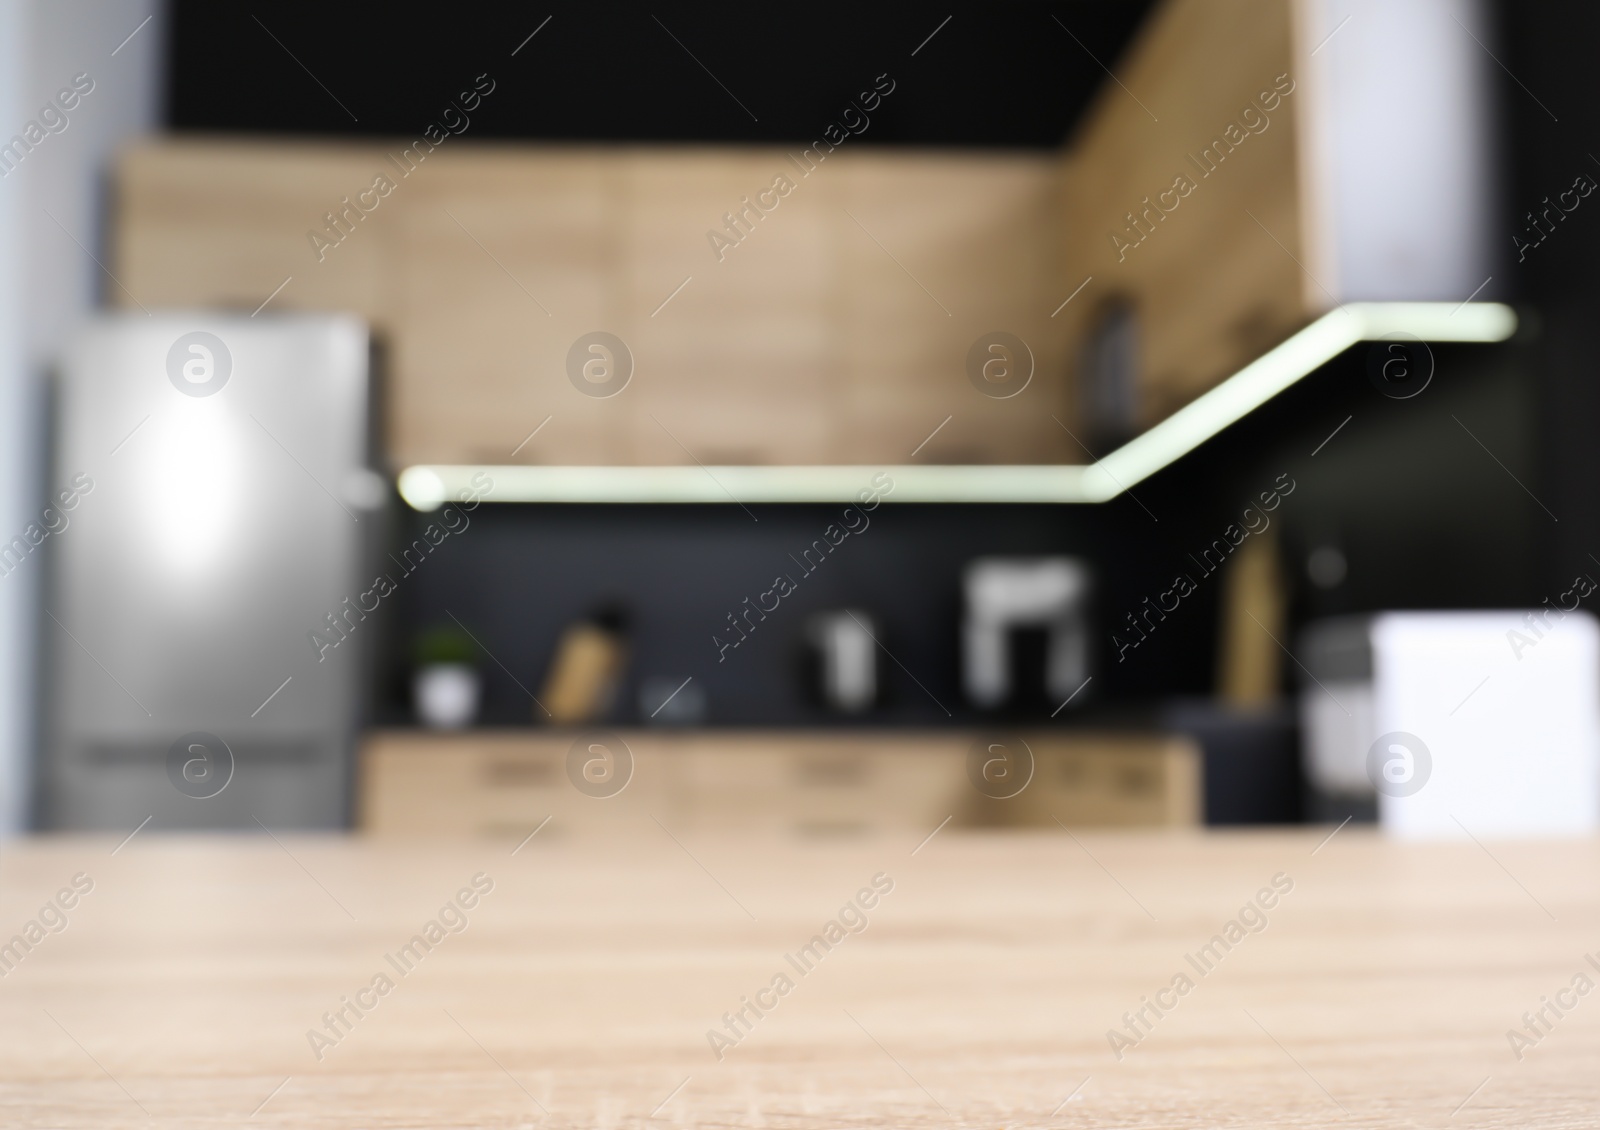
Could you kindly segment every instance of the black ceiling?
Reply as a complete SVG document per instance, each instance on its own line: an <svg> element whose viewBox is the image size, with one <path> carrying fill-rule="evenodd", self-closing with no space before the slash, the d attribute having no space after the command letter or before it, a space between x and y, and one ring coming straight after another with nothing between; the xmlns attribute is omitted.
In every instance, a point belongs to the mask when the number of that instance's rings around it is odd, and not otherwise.
<svg viewBox="0 0 1600 1130"><path fill-rule="evenodd" d="M535 7L502 3L421 6L369 3L334 5L296 0L243 6L211 0L173 0L170 29L168 121L172 129L306 134L419 135L479 74L491 76L496 89L469 117L468 137L651 142L792 142L813 140L882 74L896 84L859 138L865 144L1040 147L1060 144L1125 46L1151 1L921 5L671 3L637 9L578 4Z"/></svg>

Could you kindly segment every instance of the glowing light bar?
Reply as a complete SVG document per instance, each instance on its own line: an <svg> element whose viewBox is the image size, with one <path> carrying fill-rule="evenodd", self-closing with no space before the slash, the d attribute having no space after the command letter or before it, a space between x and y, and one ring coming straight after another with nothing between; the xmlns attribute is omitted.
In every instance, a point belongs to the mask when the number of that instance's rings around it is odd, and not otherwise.
<svg viewBox="0 0 1600 1130"><path fill-rule="evenodd" d="M849 503L871 487L875 475L887 472L895 488L882 496L894 502L1095 503L1107 501L1167 466L1357 343L1399 336L1426 342L1500 342L1510 337L1518 325L1514 311L1499 303L1407 303L1352 303L1330 311L1123 446L1090 465L993 465L633 466L421 465L406 468L398 478L399 493L412 508L427 512L473 488L473 475L486 473L495 485L481 496L492 502L609 503Z"/></svg>
<svg viewBox="0 0 1600 1130"><path fill-rule="evenodd" d="M1083 500L1082 479L1088 468L1081 465L989 465L649 466L616 466L430 465L409 467L399 475L399 493L415 510L432 510L470 490L474 474L486 473L494 486L481 494L487 502L637 503L796 503L855 502L860 491L874 492L874 476L887 473L894 487L881 495L886 500L920 502L1000 502L1043 503Z"/></svg>

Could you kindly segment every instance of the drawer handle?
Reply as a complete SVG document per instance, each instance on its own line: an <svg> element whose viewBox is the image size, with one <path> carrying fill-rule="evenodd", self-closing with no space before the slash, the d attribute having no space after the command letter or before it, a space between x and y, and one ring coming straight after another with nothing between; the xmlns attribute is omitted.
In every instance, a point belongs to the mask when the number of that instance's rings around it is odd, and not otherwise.
<svg viewBox="0 0 1600 1130"><path fill-rule="evenodd" d="M554 776L552 763L544 760L533 761L523 760L504 760L488 762L484 768L484 778L491 785L538 785L550 782Z"/></svg>
<svg viewBox="0 0 1600 1130"><path fill-rule="evenodd" d="M831 757L827 758L809 758L799 759L796 768L796 775L803 784L852 785L861 783L868 776L868 768L864 758L851 758Z"/></svg>

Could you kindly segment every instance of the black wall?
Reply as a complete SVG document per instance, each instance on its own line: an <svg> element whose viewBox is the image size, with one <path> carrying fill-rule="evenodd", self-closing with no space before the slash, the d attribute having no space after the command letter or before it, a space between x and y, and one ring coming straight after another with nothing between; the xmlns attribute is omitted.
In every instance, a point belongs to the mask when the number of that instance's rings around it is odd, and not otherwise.
<svg viewBox="0 0 1600 1130"><path fill-rule="evenodd" d="M1049 6L1025 3L756 5L745 3L618 5L567 2L535 7L505 3L423 7L366 2L337 5L290 0L267 6L212 0L174 0L167 119L175 129L281 133L418 135L479 74L491 75L498 87L474 114L466 137L583 141L788 142L812 139L881 73L898 84L862 137L869 144L1052 146L1059 144L1105 76L1098 62L1112 63L1149 6L1148 0L1068 0Z"/></svg>
<svg viewBox="0 0 1600 1130"><path fill-rule="evenodd" d="M754 506L758 523L737 506L480 506L466 532L448 540L409 581L402 613L411 624L449 624L453 612L528 689L537 693L559 632L572 620L606 603L621 603L632 617L633 662L617 718L642 721L636 693L641 680L655 675L674 687L691 674L708 699L708 720L714 724L773 725L826 722L828 716L809 700L804 675L806 617L815 611L850 607L868 612L888 653L881 665L887 701L864 720L870 724L936 725L970 716L959 689L960 571L969 558L986 553L1095 555L1115 536L1100 512L1012 506L932 506L883 504L864 516L871 524L849 536L810 574L796 560L832 522L843 526L840 506ZM794 579L797 588L737 646L721 650L713 638L739 640L726 619L771 586L779 573ZM505 670L490 662L486 722L531 722L537 710Z"/></svg>
<svg viewBox="0 0 1600 1130"><path fill-rule="evenodd" d="M1529 243L1527 211L1544 211L1546 197L1553 201L1582 173L1600 182L1600 103L1593 86L1594 49L1600 30L1600 13L1591 5L1562 4L1501 6L1502 72L1498 78L1507 127L1506 202L1501 238L1508 254L1507 274L1518 295L1536 315L1539 330L1535 382L1539 395L1537 492L1559 520L1544 532L1540 597L1567 588L1577 571L1600 573L1600 440L1600 278L1600 192L1588 197L1537 246L1519 253L1516 238Z"/></svg>

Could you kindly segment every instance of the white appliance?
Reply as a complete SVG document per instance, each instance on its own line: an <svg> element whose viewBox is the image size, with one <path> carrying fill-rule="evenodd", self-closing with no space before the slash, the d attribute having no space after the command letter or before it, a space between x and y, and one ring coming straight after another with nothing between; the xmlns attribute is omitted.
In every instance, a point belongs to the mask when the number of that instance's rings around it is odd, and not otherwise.
<svg viewBox="0 0 1600 1130"><path fill-rule="evenodd" d="M56 442L50 481L49 580L40 628L46 663L42 758L38 778L38 821L44 828L130 830L149 817L151 828L333 828L347 823L350 758L363 688L361 655L376 626L350 604L371 584L363 553L376 543L384 487L369 468L369 337L362 322L338 315L247 316L198 312L114 315L91 324L68 352L58 376Z"/></svg>
<svg viewBox="0 0 1600 1130"><path fill-rule="evenodd" d="M858 714L870 708L878 697L877 642L871 615L857 608L814 613L807 622L807 637L817 655L820 695L829 708L839 713Z"/></svg>
<svg viewBox="0 0 1600 1130"><path fill-rule="evenodd" d="M1523 838L1589 835L1600 829L1600 627L1588 611L1546 608L1535 611L1394 613L1324 622L1307 629L1299 650L1308 671L1300 696L1307 776L1324 795L1374 799L1384 832L1403 838Z"/></svg>
<svg viewBox="0 0 1600 1130"><path fill-rule="evenodd" d="M1043 680L1046 693L1057 701L1071 697L1088 679L1088 650L1086 610L1089 588L1089 572L1080 562L1067 558L1010 558L992 557L973 560L964 571L965 617L962 630L963 684L970 701L983 708L1002 706L1025 675L1012 669L1009 635L1018 628L1044 629L1047 639Z"/></svg>

